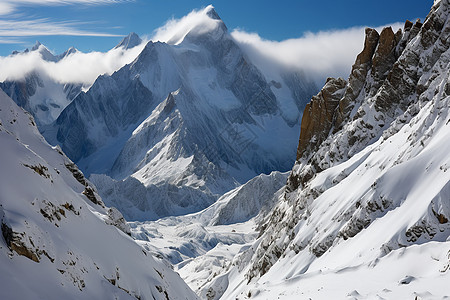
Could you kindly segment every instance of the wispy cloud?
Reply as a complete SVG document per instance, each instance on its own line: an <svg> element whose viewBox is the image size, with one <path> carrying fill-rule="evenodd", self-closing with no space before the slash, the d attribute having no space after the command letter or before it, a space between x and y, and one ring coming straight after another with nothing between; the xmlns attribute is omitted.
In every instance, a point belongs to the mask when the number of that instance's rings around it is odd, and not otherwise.
<svg viewBox="0 0 450 300"><path fill-rule="evenodd" d="M187 15L179 19L175 19L173 18L169 20L162 26L154 31L153 37L151 39L154 41L159 41L164 42L170 44L177 44L183 41L184 38L188 33L193 34L201 34L210 31L218 26L218 21L211 18L207 14L208 11L214 8L210 5L205 8L198 10L193 10Z"/></svg>
<svg viewBox="0 0 450 300"><path fill-rule="evenodd" d="M12 37L35 36L63 35L78 36L106 36L110 37L115 36L121 36L113 34L86 30L77 28L83 23L77 22L56 22L46 18L40 18L42 19L26 20L4 20L0 19L0 37Z"/></svg>
<svg viewBox="0 0 450 300"><path fill-rule="evenodd" d="M62 5L82 4L87 5L101 5L118 3L123 2L129 2L132 0L0 0L0 15L4 15L9 14L17 10L21 6L27 5L28 6L41 6Z"/></svg>
<svg viewBox="0 0 450 300"><path fill-rule="evenodd" d="M81 25L87 25L90 23L84 23L77 21L57 21L47 18L36 18L28 17L22 13L18 13L22 7L56 6L59 5L103 5L130 2L133 0L0 0L0 44L10 43L21 43L21 41L10 37L43 36L57 35L80 36L96 36L103 37L120 36L113 34L96 30L83 29Z"/></svg>

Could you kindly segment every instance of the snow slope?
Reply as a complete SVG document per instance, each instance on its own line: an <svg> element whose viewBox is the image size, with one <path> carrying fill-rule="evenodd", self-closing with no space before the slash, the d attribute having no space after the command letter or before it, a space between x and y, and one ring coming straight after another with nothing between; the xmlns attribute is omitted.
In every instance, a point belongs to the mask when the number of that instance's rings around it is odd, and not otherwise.
<svg viewBox="0 0 450 300"><path fill-rule="evenodd" d="M261 236L251 247L239 253L227 267L198 292L205 299L331 299L443 299L449 296L450 262L450 154L450 98L449 1L437 1L423 24L419 22L405 24L405 31L394 34L388 27L379 34L367 29L366 47L358 57L343 92L337 88L338 102L327 94L334 79L330 79L320 94L312 100L303 117L298 159L291 173L285 193L269 216L261 224ZM329 128L318 127L316 122L328 118ZM313 138L302 142L303 130L309 130ZM335 105L331 117L323 111ZM322 110L316 110L316 103L322 104ZM324 138L321 131L316 129L326 130Z"/></svg>
<svg viewBox="0 0 450 300"><path fill-rule="evenodd" d="M0 90L0 195L0 213L2 237L0 239L0 264L3 276L0 285L0 298L5 299L182 299L196 299L195 295L169 266L159 259L154 258L129 236L130 229L120 213L114 208L105 207L94 188L77 168L58 148L49 146L39 133L32 117L16 105L4 92Z"/></svg>

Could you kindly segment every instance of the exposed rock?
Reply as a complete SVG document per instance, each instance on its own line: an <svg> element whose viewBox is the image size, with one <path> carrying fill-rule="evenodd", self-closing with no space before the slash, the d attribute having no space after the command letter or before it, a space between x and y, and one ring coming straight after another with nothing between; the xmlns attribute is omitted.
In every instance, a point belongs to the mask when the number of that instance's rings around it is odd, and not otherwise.
<svg viewBox="0 0 450 300"><path fill-rule="evenodd" d="M108 210L108 218L110 218L106 220L106 223L114 226L118 228L126 234L131 236L131 230L130 226L126 221L121 213L114 207L110 207Z"/></svg>
<svg viewBox="0 0 450 300"><path fill-rule="evenodd" d="M36 262L39 262L39 258L37 254L34 250L29 248L24 241L25 233L18 233L13 231L7 224L2 222L1 228L3 237L8 247L11 251L15 251L19 255L24 256Z"/></svg>
<svg viewBox="0 0 450 300"><path fill-rule="evenodd" d="M374 29L367 28L365 32L365 41L363 50L357 57L348 80L348 87L342 100L339 102L339 106L336 117L336 129L339 129L355 105L354 101L358 96L364 86L367 74L372 64L372 59L379 40L379 33Z"/></svg>
<svg viewBox="0 0 450 300"><path fill-rule="evenodd" d="M380 35L379 42L373 57L372 62L372 75L374 79L374 83L371 88L369 95L373 96L381 85L392 67L397 58L395 53L395 49L397 44L400 40L393 32L391 27L385 27L382 31Z"/></svg>
<svg viewBox="0 0 450 300"><path fill-rule="evenodd" d="M95 204L99 205L104 206L101 200L97 199L97 198L94 191L92 187L87 186L83 192L82 192L89 200Z"/></svg>
<svg viewBox="0 0 450 300"><path fill-rule="evenodd" d="M46 166L42 166L41 164L33 166L31 165L24 164L24 166L29 168L31 169L41 176L45 177L50 179L51 177L51 176L48 172L48 168Z"/></svg>
<svg viewBox="0 0 450 300"><path fill-rule="evenodd" d="M76 180L80 183L85 186L87 186L87 182L84 176L84 175L73 162L69 162L65 164L66 168L71 172Z"/></svg>
<svg viewBox="0 0 450 300"><path fill-rule="evenodd" d="M303 114L301 125L301 129L299 143L297 153L297 161L306 151L311 154L326 138L333 124L333 119L335 114L335 110L339 103L339 101L342 97L347 83L344 79L340 78L336 79L332 78L328 78L326 84L318 94L312 98L310 103L306 107Z"/></svg>

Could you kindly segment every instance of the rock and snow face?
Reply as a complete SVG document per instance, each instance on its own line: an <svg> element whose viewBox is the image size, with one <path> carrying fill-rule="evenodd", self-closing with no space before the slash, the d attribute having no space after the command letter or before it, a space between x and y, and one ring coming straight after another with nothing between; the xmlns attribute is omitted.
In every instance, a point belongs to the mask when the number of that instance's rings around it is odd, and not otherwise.
<svg viewBox="0 0 450 300"><path fill-rule="evenodd" d="M200 294L207 299L270 299L315 298L322 299L350 297L354 299L381 298L443 298L449 294L450 266L450 169L450 125L450 1L436 1L423 24L406 22L404 31L395 33L388 27L379 34L372 29L367 30L364 50L358 55L347 83L341 79L329 79L320 93L314 97L304 112L297 161L289 178L285 194L272 212L262 223L261 237L248 249L235 257L231 265L203 288Z"/></svg>
<svg viewBox="0 0 450 300"><path fill-rule="evenodd" d="M64 84L56 82L44 74L36 71L29 74L22 80L7 80L1 83L0 86L18 105L31 113L34 117L39 127L49 124L56 120L59 115L68 104L81 92L82 84Z"/></svg>
<svg viewBox="0 0 450 300"><path fill-rule="evenodd" d="M152 219L170 215L178 215L201 210L217 200L218 196L261 173L269 173L274 170L288 171L293 165L299 129L298 120L307 101L315 89L313 84L296 73L285 73L279 76L280 82L270 81L250 62L229 34L225 25L210 5L201 14L200 23L176 33L167 43L149 42L135 61L109 76L100 76L87 93L80 94L61 114L54 124L53 129L43 133L51 142L59 143L64 151L88 174L105 174L109 176L91 176L106 201L118 206L128 218L139 220ZM134 189L138 194L130 193Z"/></svg>
<svg viewBox="0 0 450 300"><path fill-rule="evenodd" d="M130 237L130 228L117 209L105 207L94 188L72 162L57 148L52 148L39 133L32 117L16 105L4 92L0 90L0 181L0 216L2 237L0 239L0 264L3 275L0 284L2 298L11 299L196 299L195 295L175 272L162 261L153 257Z"/></svg>

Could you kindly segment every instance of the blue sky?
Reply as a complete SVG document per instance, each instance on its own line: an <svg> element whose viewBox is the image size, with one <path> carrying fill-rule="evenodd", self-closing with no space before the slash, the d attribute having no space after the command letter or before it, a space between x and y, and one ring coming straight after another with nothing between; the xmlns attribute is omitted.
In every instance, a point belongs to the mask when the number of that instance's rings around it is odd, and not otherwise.
<svg viewBox="0 0 450 300"><path fill-rule="evenodd" d="M363 1L358 0L324 1L283 0L273 1L264 0L258 1L238 0L199 1L177 0L163 1L157 0L10 0L0 0L0 56L8 55L14 50L22 50L31 46L38 40L55 53L60 53L73 45L83 52L96 51L105 51L115 46L123 36L133 31L142 36L152 37L153 31L172 18L179 18L196 9L212 4L230 30L238 28L244 31L257 33L264 39L279 41L300 37L306 32L314 32L348 28L355 26L377 26L426 16L433 2L429 0Z"/></svg>

